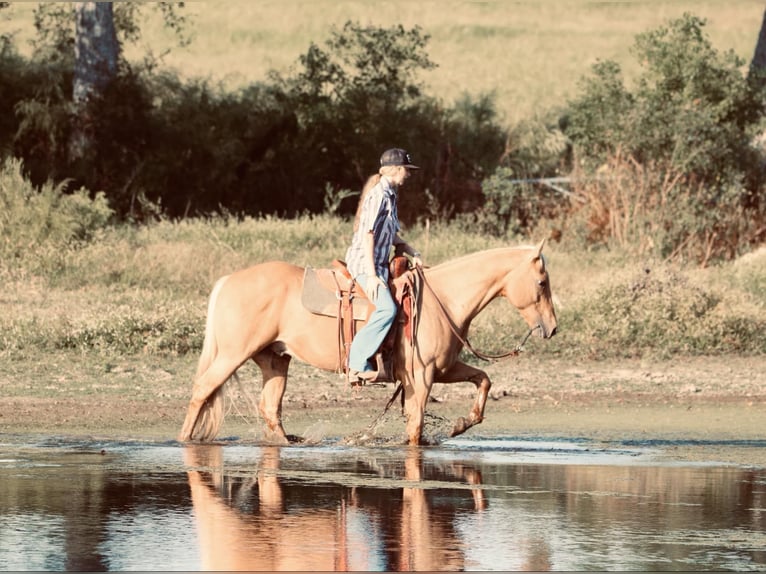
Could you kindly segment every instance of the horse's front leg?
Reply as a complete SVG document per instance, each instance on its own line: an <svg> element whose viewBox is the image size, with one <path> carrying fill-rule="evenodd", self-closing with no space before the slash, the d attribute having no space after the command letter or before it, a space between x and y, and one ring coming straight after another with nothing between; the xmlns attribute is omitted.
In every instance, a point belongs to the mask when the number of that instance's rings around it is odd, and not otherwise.
<svg viewBox="0 0 766 574"><path fill-rule="evenodd" d="M425 367L424 369L407 374L404 378L404 401L407 420L406 427L406 431L409 445L418 445L422 443L422 434L424 425L425 409L434 379L433 367Z"/></svg>
<svg viewBox="0 0 766 574"><path fill-rule="evenodd" d="M490 388L491 388L491 382L486 372L460 362L456 362L451 368L442 374L436 377L436 382L444 383L467 382L471 382L475 384L477 391L474 403L467 418L461 417L456 421L450 436L456 436L461 434L471 427L482 422L484 417L484 411Z"/></svg>
<svg viewBox="0 0 766 574"><path fill-rule="evenodd" d="M263 387L259 404L259 412L266 426L268 440L274 442L285 444L289 442L282 424L282 401L286 387L287 374L291 357L287 355L279 355L268 349L264 349L254 356L254 360L260 368L263 378Z"/></svg>

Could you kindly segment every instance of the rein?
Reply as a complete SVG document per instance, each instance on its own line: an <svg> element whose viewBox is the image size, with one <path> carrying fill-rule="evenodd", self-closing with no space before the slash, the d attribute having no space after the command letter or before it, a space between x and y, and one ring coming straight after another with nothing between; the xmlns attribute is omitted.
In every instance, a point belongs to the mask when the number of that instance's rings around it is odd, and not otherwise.
<svg viewBox="0 0 766 574"><path fill-rule="evenodd" d="M523 339L513 350L497 355L490 355L476 350L466 338L461 335L443 304L430 285L426 280L422 267L417 267L418 276L422 282L428 289L438 304L439 308L446 319L451 330L460 343L478 358L487 361L497 360L513 356L517 356L521 351L523 346L534 331L541 327L538 325L531 327Z"/></svg>
<svg viewBox="0 0 766 574"><path fill-rule="evenodd" d="M490 355L476 350L467 339L460 334L444 305L436 294L431 286L426 280L423 268L419 266L415 268L421 283L426 286L436 301L442 314L446 318L452 332L461 344L469 350L478 358L487 361L491 361L519 355L523 346L534 331L541 327L538 325L530 329L520 343L511 351L497 355ZM384 409L372 423L367 428L367 432L372 431L379 423L382 418L387 412L404 389L403 384L400 380L395 389L393 394L387 403ZM413 320L415 324L413 329L412 346L415 342L417 329L417 324L416 305L413 309ZM402 408L404 405L404 398L402 395Z"/></svg>

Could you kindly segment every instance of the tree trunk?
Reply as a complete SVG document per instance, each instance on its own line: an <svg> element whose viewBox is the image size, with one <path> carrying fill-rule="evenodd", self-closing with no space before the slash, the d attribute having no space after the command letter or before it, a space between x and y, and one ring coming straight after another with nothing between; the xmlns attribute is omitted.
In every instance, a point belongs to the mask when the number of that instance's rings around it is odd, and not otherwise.
<svg viewBox="0 0 766 574"><path fill-rule="evenodd" d="M69 145L69 161L76 161L87 157L93 146L93 130L92 121L88 113L88 104L91 98L99 96L116 74L120 47L116 35L113 17L113 6L111 2L74 2L75 26L75 58L73 88L73 98L74 114L72 130Z"/></svg>
<svg viewBox="0 0 766 574"><path fill-rule="evenodd" d="M763 83L766 76L766 9L764 15L760 29L754 54L751 63L750 70L750 74L752 78L757 80L759 84Z"/></svg>

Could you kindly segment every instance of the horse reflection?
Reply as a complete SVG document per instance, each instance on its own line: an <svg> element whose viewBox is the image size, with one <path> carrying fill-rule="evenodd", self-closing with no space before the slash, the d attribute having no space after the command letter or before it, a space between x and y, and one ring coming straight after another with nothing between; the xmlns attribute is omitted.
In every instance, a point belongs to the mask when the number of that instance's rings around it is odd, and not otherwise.
<svg viewBox="0 0 766 574"><path fill-rule="evenodd" d="M307 571L384 570L465 570L464 546L455 529L455 517L458 512L474 512L485 508L480 472L458 464L425 467L421 449L413 448L389 467L374 460L360 461L352 483L361 476L370 486L344 486L328 478L319 482L306 480L306 472L281 468L281 447L264 447L255 472L225 472L224 467L224 448L218 445L189 445L185 451L185 463L192 468L188 473L203 568L211 570L301 570ZM433 490L417 486L423 480L446 480L476 485L469 496L463 489L457 502L443 503L435 508ZM339 474L339 480L348 480L348 472ZM380 488L381 479L389 488ZM396 487L401 480L406 486ZM440 500L445 498L440 487Z"/></svg>

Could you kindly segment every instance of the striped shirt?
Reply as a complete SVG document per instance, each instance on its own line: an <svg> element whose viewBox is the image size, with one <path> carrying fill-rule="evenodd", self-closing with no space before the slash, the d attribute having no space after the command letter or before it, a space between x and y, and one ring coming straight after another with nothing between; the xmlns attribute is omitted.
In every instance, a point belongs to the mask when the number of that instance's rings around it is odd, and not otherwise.
<svg viewBox="0 0 766 574"><path fill-rule="evenodd" d="M374 239L374 263L377 276L386 282L388 278L390 253L396 234L400 229L397 207L397 195L389 180L384 175L379 182L367 193L362 206L358 228L355 232L351 244L346 253L346 262L350 273L354 277L366 272L364 240L367 233L372 231Z"/></svg>

